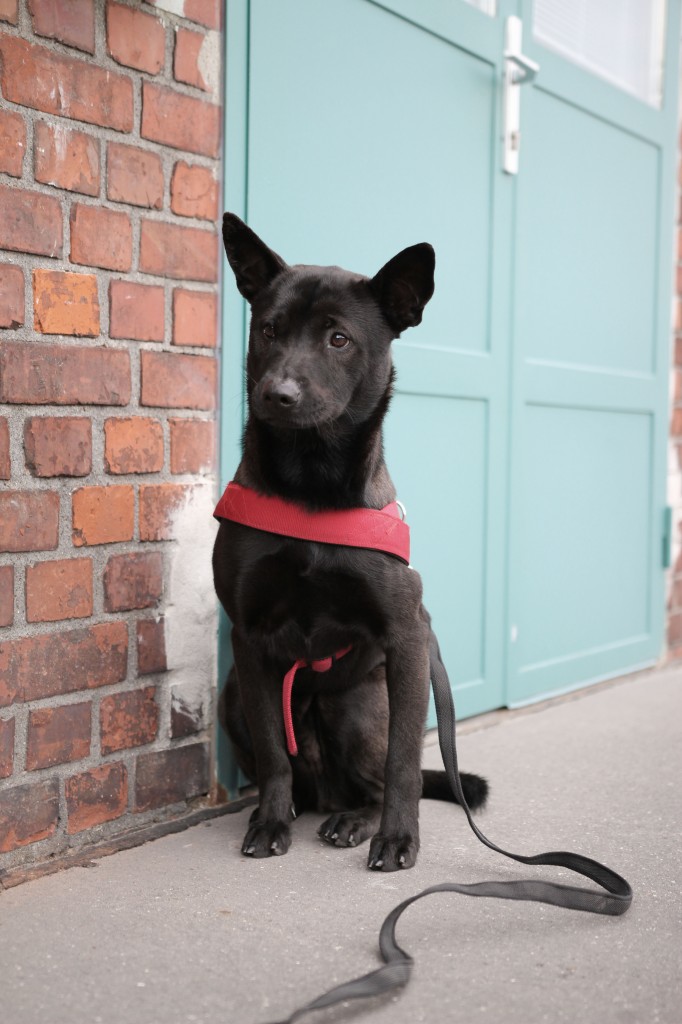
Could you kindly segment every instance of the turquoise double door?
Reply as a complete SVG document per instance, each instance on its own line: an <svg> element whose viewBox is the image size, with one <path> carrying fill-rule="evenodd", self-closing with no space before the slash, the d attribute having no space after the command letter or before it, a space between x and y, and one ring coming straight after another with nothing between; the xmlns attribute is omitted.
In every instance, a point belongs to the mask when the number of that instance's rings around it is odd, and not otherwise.
<svg viewBox="0 0 682 1024"><path fill-rule="evenodd" d="M228 0L226 202L290 262L336 264L371 275L393 254L415 241L430 240L437 253L436 290L421 326L394 344L399 383L386 429L387 460L412 526L413 554L448 667L460 716L535 700L655 662L663 646L667 421L679 0L669 0L662 51L643 72L650 95L638 95L589 54L577 57L550 18L556 2L427 0ZM242 303L226 277L223 419L223 476L233 471L243 407L240 389L245 317ZM514 102L504 95L511 18L519 18L523 56L540 66L536 77L519 85ZM507 143L518 159L518 173L505 171L505 133L510 103L517 102L518 122ZM512 67L512 80L526 76L523 62Z"/></svg>

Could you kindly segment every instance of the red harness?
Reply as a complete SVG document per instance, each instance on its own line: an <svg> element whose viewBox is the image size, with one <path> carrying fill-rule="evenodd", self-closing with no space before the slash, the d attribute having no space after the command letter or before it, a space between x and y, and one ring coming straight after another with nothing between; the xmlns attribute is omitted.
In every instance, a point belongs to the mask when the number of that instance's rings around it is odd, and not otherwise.
<svg viewBox="0 0 682 1024"><path fill-rule="evenodd" d="M214 510L214 517L219 520L227 520L266 532L308 541L374 550L392 555L409 565L410 549L409 527L403 519L403 510L398 502L393 502L381 509L357 508L342 510L327 510L312 512L297 504L276 497L266 496L232 481L227 487ZM287 746L290 756L296 756L298 752L294 731L291 707L291 694L297 670L306 666L317 672L327 672L336 661L348 653L352 647L347 646L329 657L308 662L304 659L297 659L283 679L282 703Z"/></svg>

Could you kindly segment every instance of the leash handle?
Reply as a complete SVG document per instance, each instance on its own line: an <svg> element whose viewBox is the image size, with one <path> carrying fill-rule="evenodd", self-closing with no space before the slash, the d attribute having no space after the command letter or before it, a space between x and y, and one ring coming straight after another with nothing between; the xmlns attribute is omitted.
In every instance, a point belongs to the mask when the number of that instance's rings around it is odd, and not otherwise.
<svg viewBox="0 0 682 1024"><path fill-rule="evenodd" d="M456 727L455 710L449 681L435 634L431 630L430 641L431 680L436 708L439 742L447 777L476 837L490 849L522 864L564 867L591 880L601 887L602 891L533 879L463 884L448 882L429 887L402 902L391 911L384 921L379 936L379 946L384 965L365 975L337 986L296 1010L284 1020L272 1024L293 1024L307 1013L345 1001L375 996L404 986L409 982L414 961L410 955L398 945L395 934L397 923L403 912L414 902L438 892L454 892L470 896L532 901L586 912L615 916L623 915L631 905L633 894L628 882L614 871L591 858L569 852L550 852L529 856L511 853L496 845L483 834L474 822L463 793L458 766L455 733Z"/></svg>

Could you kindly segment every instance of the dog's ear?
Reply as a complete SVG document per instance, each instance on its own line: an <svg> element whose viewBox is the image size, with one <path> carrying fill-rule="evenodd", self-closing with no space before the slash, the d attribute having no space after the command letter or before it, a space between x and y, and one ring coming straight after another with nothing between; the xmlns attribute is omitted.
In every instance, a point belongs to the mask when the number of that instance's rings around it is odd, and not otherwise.
<svg viewBox="0 0 682 1024"><path fill-rule="evenodd" d="M237 287L250 304L257 294L273 280L287 265L277 254L267 247L263 241L242 221L235 214L225 213L223 220L223 240L227 257L236 279Z"/></svg>
<svg viewBox="0 0 682 1024"><path fill-rule="evenodd" d="M435 252L429 243L421 243L406 248L390 260L370 281L370 288L378 302L390 326L399 334L408 327L415 326L421 322L424 307L433 294L434 286Z"/></svg>

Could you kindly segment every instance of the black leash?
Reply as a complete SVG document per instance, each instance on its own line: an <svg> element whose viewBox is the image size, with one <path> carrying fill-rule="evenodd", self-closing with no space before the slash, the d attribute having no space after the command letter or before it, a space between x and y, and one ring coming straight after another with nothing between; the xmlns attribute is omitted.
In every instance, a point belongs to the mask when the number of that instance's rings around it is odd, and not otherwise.
<svg viewBox="0 0 682 1024"><path fill-rule="evenodd" d="M410 978L414 960L397 943L395 936L396 925L404 910L414 902L435 892L455 892L472 896L534 901L586 912L616 916L624 914L631 905L633 893L628 882L609 868L585 856L568 852L550 852L533 856L513 854L495 845L475 825L463 794L458 768L455 738L455 711L448 676L442 661L436 638L432 631L430 645L431 679L436 707L439 742L448 779L475 835L487 847L515 861L530 865L549 865L567 868L597 883L603 891L537 880L521 880L467 884L445 883L429 887L395 907L383 922L379 938L380 951L385 964L376 970L338 986L296 1010L279 1024L293 1024L306 1013L349 1000L375 996L406 985Z"/></svg>

